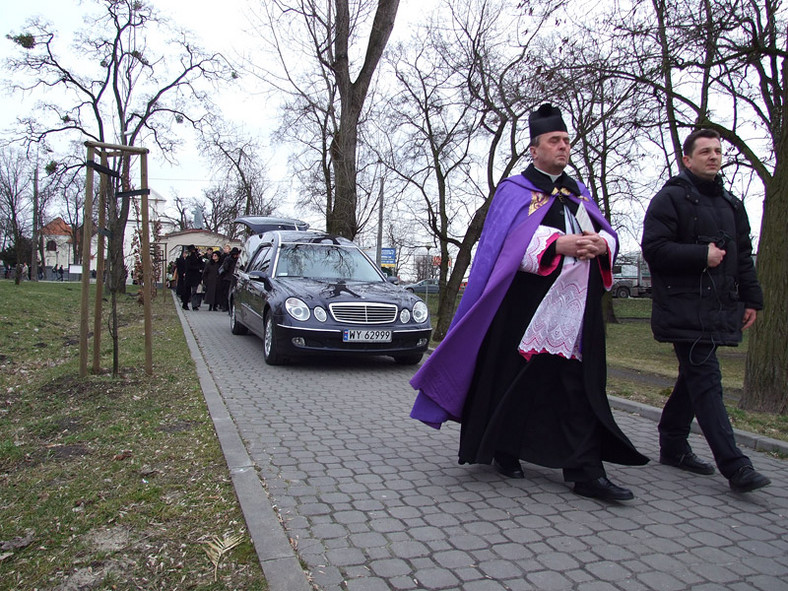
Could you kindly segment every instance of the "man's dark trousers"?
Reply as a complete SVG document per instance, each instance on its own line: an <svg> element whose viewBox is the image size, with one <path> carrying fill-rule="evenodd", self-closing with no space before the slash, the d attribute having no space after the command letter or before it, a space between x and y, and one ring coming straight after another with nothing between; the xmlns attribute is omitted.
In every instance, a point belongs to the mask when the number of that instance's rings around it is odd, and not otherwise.
<svg viewBox="0 0 788 591"><path fill-rule="evenodd" d="M724 477L729 478L742 466L752 466L750 459L737 447L728 415L724 405L719 364L716 355L716 345L701 342L691 343L673 343L675 353L679 362L679 374L673 391L664 407L659 425L661 453L677 458L691 450L687 441L693 417L697 417L698 423L708 443L720 471Z"/></svg>

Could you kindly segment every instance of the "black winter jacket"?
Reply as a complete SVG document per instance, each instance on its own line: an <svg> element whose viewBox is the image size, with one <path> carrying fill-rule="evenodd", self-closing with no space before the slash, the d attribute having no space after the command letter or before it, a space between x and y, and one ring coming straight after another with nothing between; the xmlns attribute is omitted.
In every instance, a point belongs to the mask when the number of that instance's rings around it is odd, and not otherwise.
<svg viewBox="0 0 788 591"><path fill-rule="evenodd" d="M714 181L705 181L685 170L668 181L652 200L646 213L642 243L643 254L651 270L653 299L651 325L656 340L663 342L702 342L723 345L736 345L742 338L741 326L745 308L763 309L763 297L753 262L749 223L743 203L724 190L720 176ZM711 241L727 252L721 264L712 268L707 267L708 245Z"/></svg>

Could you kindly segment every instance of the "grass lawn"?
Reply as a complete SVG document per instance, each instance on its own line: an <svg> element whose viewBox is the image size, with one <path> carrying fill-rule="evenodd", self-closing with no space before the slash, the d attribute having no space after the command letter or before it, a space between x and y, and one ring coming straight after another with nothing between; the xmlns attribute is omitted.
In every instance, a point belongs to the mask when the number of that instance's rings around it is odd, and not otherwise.
<svg viewBox="0 0 788 591"><path fill-rule="evenodd" d="M248 535L169 292L161 292L153 307L154 376L144 374L143 314L133 295L119 295L120 376L112 377L108 372L78 379L79 283L23 283L18 286L7 280L0 283L0 507L0 589L82 588L119 589L265 590L267 586ZM111 337L102 334L102 368L112 368ZM223 540L226 546L209 556L209 540ZM232 536L239 536L240 543L230 549Z"/></svg>
<svg viewBox="0 0 788 591"><path fill-rule="evenodd" d="M613 299L614 310L620 324L608 324L607 329L607 354L609 367L638 371L665 377L671 385L677 374L678 366L670 343L658 343L653 339L649 322L651 305L651 300L646 298ZM735 403L725 400L733 427L788 442L788 416L740 410ZM745 330L743 342L737 347L722 347L717 350L723 377L723 386L726 392L738 397L743 387L748 338ZM608 381L608 394L635 400L661 408L671 391L670 387L649 386L641 381L611 377Z"/></svg>

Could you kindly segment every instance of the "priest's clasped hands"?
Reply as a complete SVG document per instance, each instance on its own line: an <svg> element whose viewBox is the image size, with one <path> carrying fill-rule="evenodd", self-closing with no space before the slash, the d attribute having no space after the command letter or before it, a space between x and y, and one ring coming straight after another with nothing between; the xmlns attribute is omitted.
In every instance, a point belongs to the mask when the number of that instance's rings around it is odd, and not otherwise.
<svg viewBox="0 0 788 591"><path fill-rule="evenodd" d="M605 254L608 250L607 243L599 234L585 231L581 234L569 234L560 236L556 241L556 252L561 255L574 257L579 260L590 260Z"/></svg>

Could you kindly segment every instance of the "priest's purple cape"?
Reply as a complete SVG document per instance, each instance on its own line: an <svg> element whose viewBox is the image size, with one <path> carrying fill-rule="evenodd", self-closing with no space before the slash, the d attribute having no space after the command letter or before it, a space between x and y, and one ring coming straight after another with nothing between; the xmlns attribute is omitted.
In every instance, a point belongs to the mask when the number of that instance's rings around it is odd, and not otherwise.
<svg viewBox="0 0 788 591"><path fill-rule="evenodd" d="M410 381L411 385L419 391L410 416L438 429L447 420L460 421L464 404L474 374L477 356L488 329L519 267L529 242L556 197L552 196L529 215L531 201L544 195L522 175L516 175L501 181L488 212L467 286L447 335ZM582 196L567 195L570 200L583 204L592 220L600 227L617 238L616 234L593 201L587 188L578 182Z"/></svg>

